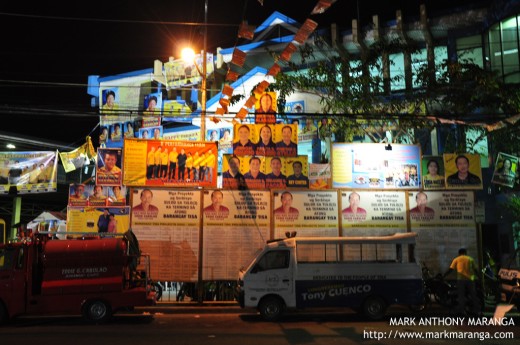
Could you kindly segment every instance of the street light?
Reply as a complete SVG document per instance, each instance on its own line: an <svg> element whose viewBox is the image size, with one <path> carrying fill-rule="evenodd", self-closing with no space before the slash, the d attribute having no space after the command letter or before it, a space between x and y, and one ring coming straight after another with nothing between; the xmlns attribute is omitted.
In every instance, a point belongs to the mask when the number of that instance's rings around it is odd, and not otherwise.
<svg viewBox="0 0 520 345"><path fill-rule="evenodd" d="M204 15L203 45L202 56L202 70L201 72L196 62L194 63L199 73L202 77L201 86L201 115L200 136L202 141L206 140L205 139L206 123L206 112L207 86L206 88L207 80L207 24L208 4L208 0L205 0ZM194 51L190 48L184 48L181 53L183 60L187 62L194 62L195 55Z"/></svg>

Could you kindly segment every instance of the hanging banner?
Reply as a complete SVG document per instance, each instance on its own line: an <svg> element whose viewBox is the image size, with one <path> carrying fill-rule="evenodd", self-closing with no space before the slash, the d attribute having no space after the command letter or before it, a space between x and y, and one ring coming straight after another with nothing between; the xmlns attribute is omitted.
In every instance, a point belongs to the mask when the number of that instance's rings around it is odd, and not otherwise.
<svg viewBox="0 0 520 345"><path fill-rule="evenodd" d="M82 167L90 162L90 159L94 158L96 153L92 143L91 137L87 137L87 142L78 148L72 151L68 152L60 152L59 155L64 169L66 173L70 172Z"/></svg>
<svg viewBox="0 0 520 345"><path fill-rule="evenodd" d="M310 189L332 189L331 180L332 175L331 172L331 165L327 163L328 164L310 164L309 171L309 185Z"/></svg>
<svg viewBox="0 0 520 345"><path fill-rule="evenodd" d="M327 236L339 236L338 203L338 195L336 191L307 191L288 190L273 192L273 213L275 229L274 238L285 238L288 231L290 233L295 231L299 237L314 236L318 237Z"/></svg>
<svg viewBox="0 0 520 345"><path fill-rule="evenodd" d="M499 152L495 165L495 168L492 179L492 183L509 187L513 187L515 182L516 175L518 167L518 157Z"/></svg>
<svg viewBox="0 0 520 345"><path fill-rule="evenodd" d="M200 205L201 191L181 190L166 190L142 188L137 188L132 190L132 213L131 226L140 243L141 250L151 255L151 276L160 281L172 281L197 282L198 272Z"/></svg>
<svg viewBox="0 0 520 345"><path fill-rule="evenodd" d="M483 189L482 174L480 163L480 156L477 154L445 154L443 155L444 159L444 165L446 177L446 189Z"/></svg>
<svg viewBox="0 0 520 345"><path fill-rule="evenodd" d="M216 187L217 179L217 142L176 141L164 140L154 140L126 139L123 155L123 184L130 186L204 187Z"/></svg>
<svg viewBox="0 0 520 345"><path fill-rule="evenodd" d="M46 151L36 152L0 152L0 193L6 194L9 193L11 187L16 188L17 193L24 194L32 193L53 192L57 191L57 160L58 152Z"/></svg>
<svg viewBox="0 0 520 345"><path fill-rule="evenodd" d="M270 239L270 192L249 190L245 191L205 190L204 195L203 226L203 280L234 280L239 269L246 266L251 258L257 251L265 246L266 241Z"/></svg>
<svg viewBox="0 0 520 345"><path fill-rule="evenodd" d="M379 188L394 189L419 189L421 186L421 178L420 173L421 161L420 146L394 144L390 146L384 144L358 143L333 143L332 148L333 160L333 188L340 188L348 187L358 189L375 189Z"/></svg>

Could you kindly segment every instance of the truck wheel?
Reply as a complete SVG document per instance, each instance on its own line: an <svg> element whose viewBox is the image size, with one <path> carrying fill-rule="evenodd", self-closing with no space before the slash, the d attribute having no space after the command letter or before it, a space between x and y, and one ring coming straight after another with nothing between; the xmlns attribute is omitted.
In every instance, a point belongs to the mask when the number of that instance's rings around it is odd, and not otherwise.
<svg viewBox="0 0 520 345"><path fill-rule="evenodd" d="M364 303L362 309L364 316L372 320L379 320L383 318L386 312L386 308L387 306L385 302L382 298L375 296L367 298Z"/></svg>
<svg viewBox="0 0 520 345"><path fill-rule="evenodd" d="M0 302L0 326L6 323L7 323L8 319L8 315L7 310L1 301Z"/></svg>
<svg viewBox="0 0 520 345"><path fill-rule="evenodd" d="M162 285L160 283L156 282L151 284L151 290L155 292L155 300L157 301L161 299L163 291Z"/></svg>
<svg viewBox="0 0 520 345"><path fill-rule="evenodd" d="M275 321L283 314L285 306L283 302L279 298L272 296L270 296L263 299L262 300L259 305L259 309L260 313L264 320L269 321Z"/></svg>
<svg viewBox="0 0 520 345"><path fill-rule="evenodd" d="M110 305L106 302L101 300L93 300L95 301L88 302L85 307L83 311L84 317L89 321L97 323L104 323L108 321L111 317L112 313Z"/></svg>

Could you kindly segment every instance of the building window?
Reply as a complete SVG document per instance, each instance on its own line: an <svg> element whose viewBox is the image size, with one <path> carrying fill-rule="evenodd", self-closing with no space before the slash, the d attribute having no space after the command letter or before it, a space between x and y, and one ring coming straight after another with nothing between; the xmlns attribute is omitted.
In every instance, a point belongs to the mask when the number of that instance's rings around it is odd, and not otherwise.
<svg viewBox="0 0 520 345"><path fill-rule="evenodd" d="M406 86L405 83L404 60L404 53L398 53L396 54L390 54L389 59L391 61L390 66L391 90L393 91L404 90Z"/></svg>
<svg viewBox="0 0 520 345"><path fill-rule="evenodd" d="M459 61L463 60L467 60L472 63L477 65L482 68L484 68L483 60L482 37L479 35L474 35L476 36L465 37L457 39L456 44L457 54L457 58Z"/></svg>

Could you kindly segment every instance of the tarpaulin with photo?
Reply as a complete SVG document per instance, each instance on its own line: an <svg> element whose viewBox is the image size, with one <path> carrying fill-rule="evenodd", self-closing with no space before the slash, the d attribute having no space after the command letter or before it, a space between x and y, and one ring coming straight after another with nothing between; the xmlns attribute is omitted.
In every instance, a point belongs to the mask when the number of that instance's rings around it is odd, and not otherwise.
<svg viewBox="0 0 520 345"><path fill-rule="evenodd" d="M293 188L309 188L308 169L308 156L286 157L244 156L235 156L228 154L223 155L222 180L223 189L262 189L266 188L270 189ZM230 167L230 158L238 162L238 171L233 171L233 167ZM235 173L241 173L241 177Z"/></svg>
<svg viewBox="0 0 520 345"><path fill-rule="evenodd" d="M110 115L106 115L104 116L100 116L100 120L99 141L100 147L113 148L123 148L124 139L131 139L136 137L140 137L141 129L142 128L160 127L161 123L161 116ZM151 134L150 138L153 138L153 131Z"/></svg>
<svg viewBox="0 0 520 345"><path fill-rule="evenodd" d="M127 186L107 186L95 185L91 183L85 184L78 183L69 185L69 193L68 206L93 206L98 207L111 206L126 206Z"/></svg>
<svg viewBox="0 0 520 345"><path fill-rule="evenodd" d="M85 144L69 152L60 152L59 155L64 169L66 173L70 172L82 167L86 164L89 164L91 159L94 159L96 155L96 152L93 146L92 141L90 136L88 136Z"/></svg>
<svg viewBox="0 0 520 345"><path fill-rule="evenodd" d="M387 145L381 143L377 144L367 143L333 143L332 148L332 154L333 188L375 189L379 188L392 189L417 189L421 187L421 177L420 173L421 161L421 157L420 146L395 144L391 145L391 151Z"/></svg>
<svg viewBox="0 0 520 345"><path fill-rule="evenodd" d="M327 163L328 164L309 164L309 188L317 190L322 189L332 189L331 180L332 175L331 172L331 165Z"/></svg>
<svg viewBox="0 0 520 345"><path fill-rule="evenodd" d="M492 183L510 187L514 187L518 166L518 157L507 154L500 152L498 154L492 179Z"/></svg>
<svg viewBox="0 0 520 345"><path fill-rule="evenodd" d="M134 188L132 192L132 213L131 224L133 231L140 242L140 246L143 251L151 255L151 273L153 278L162 281L197 281L198 269L200 210L201 190L169 190L138 188Z"/></svg>
<svg viewBox="0 0 520 345"><path fill-rule="evenodd" d="M273 193L273 209L274 225L275 229L274 234L274 238L286 238L286 232L290 232L296 231L297 236L314 236L318 237L329 236L339 236L338 203L338 195L337 191L316 191L278 190Z"/></svg>
<svg viewBox="0 0 520 345"><path fill-rule="evenodd" d="M57 191L57 151L35 151L33 152L0 152L0 193L8 194L11 187L15 187L17 192L21 194L51 192Z"/></svg>
<svg viewBox="0 0 520 345"><path fill-rule="evenodd" d="M443 156L446 181L446 189L483 189L481 165L480 164L480 155L476 154L457 154L445 153Z"/></svg>
<svg viewBox="0 0 520 345"><path fill-rule="evenodd" d="M103 213L106 207L75 207L69 206L67 209L67 232L94 233L99 232L98 223L100 217ZM125 233L130 227L130 207L109 207L108 212L114 214L116 222L116 232L120 234Z"/></svg>
<svg viewBox="0 0 520 345"><path fill-rule="evenodd" d="M111 149L99 148L97 152L96 177L96 185L111 186L121 185L122 181L122 149Z"/></svg>
<svg viewBox="0 0 520 345"><path fill-rule="evenodd" d="M409 215L411 230L418 233L416 249L416 255L419 261L426 263L428 267L437 273L445 273L453 258L457 256L458 249L463 247L467 248L470 255L476 257L477 244L474 205L474 191L422 191L420 192L408 192L409 206Z"/></svg>
<svg viewBox="0 0 520 345"><path fill-rule="evenodd" d="M266 241L270 239L270 222L271 218L270 207L270 193L266 191L257 191L253 190L241 191L217 190L205 190L203 198L204 202L203 219L203 280L235 280L239 269L246 266L257 251L265 246Z"/></svg>
<svg viewBox="0 0 520 345"><path fill-rule="evenodd" d="M216 187L217 175L217 143L187 141L127 139L125 143L125 148L123 154L123 184L130 186L157 186L180 187Z"/></svg>
<svg viewBox="0 0 520 345"><path fill-rule="evenodd" d="M233 138L233 154L239 156L253 155L264 156L295 157L298 152L297 148L298 140L298 124L235 124Z"/></svg>
<svg viewBox="0 0 520 345"><path fill-rule="evenodd" d="M341 210L340 214L342 227L342 236L375 236L390 235L394 233L405 232L407 223L406 220L406 194L402 191L387 191L341 190Z"/></svg>
<svg viewBox="0 0 520 345"><path fill-rule="evenodd" d="M444 163L442 156L423 156L422 161L422 170L423 188L427 190L432 190L445 189Z"/></svg>

